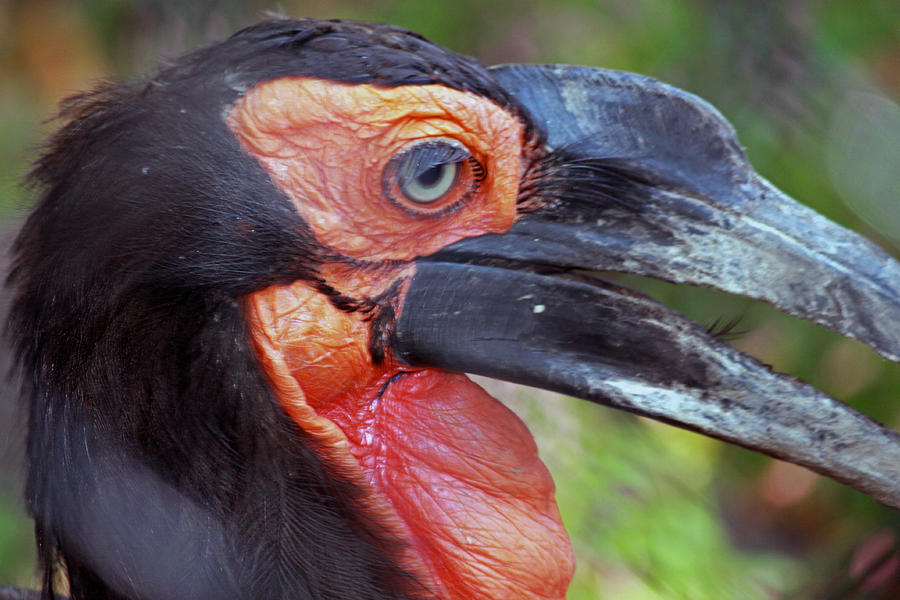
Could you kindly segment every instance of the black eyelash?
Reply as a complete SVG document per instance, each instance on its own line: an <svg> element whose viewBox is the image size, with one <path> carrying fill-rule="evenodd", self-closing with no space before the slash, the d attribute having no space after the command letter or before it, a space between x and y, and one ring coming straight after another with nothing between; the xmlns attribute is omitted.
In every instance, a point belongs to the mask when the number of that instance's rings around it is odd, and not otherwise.
<svg viewBox="0 0 900 600"><path fill-rule="evenodd" d="M471 155L468 160L471 166L474 186L474 188L478 188L484 180L486 176L486 171L483 165L474 158Z"/></svg>

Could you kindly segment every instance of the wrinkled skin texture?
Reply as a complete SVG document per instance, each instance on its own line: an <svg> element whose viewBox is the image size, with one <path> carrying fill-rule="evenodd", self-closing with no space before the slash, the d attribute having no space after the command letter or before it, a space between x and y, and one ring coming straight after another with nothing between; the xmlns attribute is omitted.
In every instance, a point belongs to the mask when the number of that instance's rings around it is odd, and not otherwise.
<svg viewBox="0 0 900 600"><path fill-rule="evenodd" d="M394 381L379 399L333 404L321 412L350 434L351 452L360 461L370 483L390 500L408 529L411 540L447 598L564 598L573 567L568 537L563 529L553 496L555 490L549 473L538 458L535 443L523 423L501 404L464 376L430 370L402 376Z"/></svg>
<svg viewBox="0 0 900 600"><path fill-rule="evenodd" d="M246 93L230 112L227 122L248 152L258 159L276 184L289 196L320 242L344 255L365 260L410 260L436 251L462 238L506 231L515 220L517 192L522 171L522 124L499 106L476 95L439 86L407 86L383 89L370 85L349 85L307 78L282 78L257 86ZM460 141L485 168L485 179L475 194L451 214L413 214L384 197L382 174L389 161L412 142L442 136Z"/></svg>
<svg viewBox="0 0 900 600"><path fill-rule="evenodd" d="M371 513L408 544L405 565L434 587L437 597L462 599L563 598L574 569L574 557L554 499L554 484L526 427L516 416L464 376L401 365L390 354L376 362L370 354L371 312L340 309L309 281L257 291L246 299L246 310L256 351L285 411L327 449L329 461L373 492L368 500ZM465 237L506 231L515 221L519 181L523 174L523 127L517 119L485 98L437 86L409 86L389 89L346 85L301 78L283 78L252 88L233 108L227 121L241 142L292 201L321 244L347 257L321 266L322 281L345 297L359 301L379 299L399 316L406 285L416 269L409 261ZM382 175L391 159L414 141L432 137L451 138L464 144L486 173L463 202L455 188L443 202L456 205L450 210L422 211L385 197ZM352 259L368 262L363 270ZM460 189L473 183L462 179Z"/></svg>

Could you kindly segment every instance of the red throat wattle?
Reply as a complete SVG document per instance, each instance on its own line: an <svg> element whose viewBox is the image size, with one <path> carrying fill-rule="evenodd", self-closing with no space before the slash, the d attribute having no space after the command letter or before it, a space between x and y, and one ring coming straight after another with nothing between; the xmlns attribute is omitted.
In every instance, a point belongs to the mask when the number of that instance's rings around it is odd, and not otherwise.
<svg viewBox="0 0 900 600"><path fill-rule="evenodd" d="M257 291L245 300L255 349L283 408L306 433L319 441L325 460L371 492L365 503L374 517L407 546L405 565L435 590L436 597L452 599L563 598L575 567L572 550L555 502L553 482L525 425L513 413L464 376L431 369L415 369L398 363L390 353L376 365L369 351L370 324L364 311L343 311L308 281ZM465 237L507 230L515 221L518 183L523 173L523 126L513 115L482 97L438 86L387 88L352 86L305 78L285 78L254 87L233 107L227 122L236 136L288 196L320 242L342 255L366 261L370 268L360 270L346 262L325 263L320 270L323 281L349 299L376 299L392 289L392 310L400 315L406 283L415 271L414 259ZM414 140L447 137L464 145L485 174L466 188L465 201L452 210L415 213L416 207L402 207L385 199L381 178L391 158Z"/></svg>
<svg viewBox="0 0 900 600"><path fill-rule="evenodd" d="M328 300L303 284L260 291L249 299L249 316L258 353L285 409L304 430L314 435L329 452L328 460L356 477L373 492L371 503L379 519L409 543L408 566L436 588L438 597L459 599L538 598L563 598L574 568L573 554L554 499L554 485L527 428L512 412L464 376L430 369L410 370L387 360L382 366L373 365L348 322L354 316L328 310ZM330 363L344 365L354 356L358 361L346 370L327 368ZM322 353L313 361L300 348ZM324 340L312 348L302 342L306 339ZM345 379L333 380L333 372L349 373Z"/></svg>

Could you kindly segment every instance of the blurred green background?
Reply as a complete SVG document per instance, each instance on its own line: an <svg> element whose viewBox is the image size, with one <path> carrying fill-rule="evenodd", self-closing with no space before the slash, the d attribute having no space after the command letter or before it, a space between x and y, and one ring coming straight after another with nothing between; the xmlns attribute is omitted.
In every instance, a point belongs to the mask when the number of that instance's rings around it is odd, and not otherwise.
<svg viewBox="0 0 900 600"><path fill-rule="evenodd" d="M900 6L896 0L519 0L427 2L421 0L240 2L236 1L96 0L62 2L0 1L0 233L12 231L29 203L20 181L53 123L47 121L59 99L104 77L131 77L149 73L161 57L172 57L198 44L218 39L274 10L290 16L337 17L388 22L415 30L454 50L479 57L484 62L565 62L636 71L664 80L710 100L733 122L757 169L780 188L830 218L863 233L897 256L900 242ZM559 505L575 543L579 567L568 598L575 599L896 599L900 598L900 514L840 485L791 466L682 431L598 407L503 384L487 384L529 422L557 482ZM897 429L900 425L900 366L888 363L858 344L755 303L706 290L680 288L652 281L626 280L704 324L740 317L735 345ZM0 401L0 582L35 586L31 531L19 501L21 424L7 389Z"/></svg>

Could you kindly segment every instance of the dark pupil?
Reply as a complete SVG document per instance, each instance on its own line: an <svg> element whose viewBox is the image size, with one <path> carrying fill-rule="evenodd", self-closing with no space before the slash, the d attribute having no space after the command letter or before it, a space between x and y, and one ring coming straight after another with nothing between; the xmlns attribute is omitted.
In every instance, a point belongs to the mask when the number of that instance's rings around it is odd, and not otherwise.
<svg viewBox="0 0 900 600"><path fill-rule="evenodd" d="M442 163L429 168L420 174L416 179L418 183L424 187L432 187L440 180L444 166Z"/></svg>

